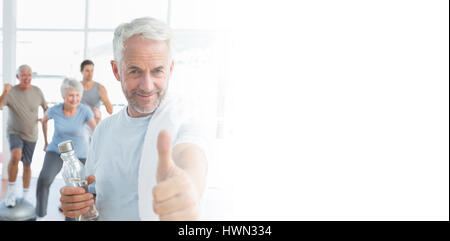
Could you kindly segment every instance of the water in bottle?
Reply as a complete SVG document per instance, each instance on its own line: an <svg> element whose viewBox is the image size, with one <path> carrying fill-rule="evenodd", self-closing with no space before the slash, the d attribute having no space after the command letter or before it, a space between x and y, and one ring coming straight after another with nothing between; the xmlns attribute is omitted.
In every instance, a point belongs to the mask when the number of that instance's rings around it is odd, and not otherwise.
<svg viewBox="0 0 450 241"><path fill-rule="evenodd" d="M74 187L83 187L87 194L88 190L88 183L86 179L84 167L83 163L76 157L74 149L71 140L58 143L58 147L61 153L61 157L63 161L63 171L62 175L65 181L66 185ZM75 220L80 221L92 221L97 220L99 215L95 205L91 206L88 212L80 216L75 218Z"/></svg>

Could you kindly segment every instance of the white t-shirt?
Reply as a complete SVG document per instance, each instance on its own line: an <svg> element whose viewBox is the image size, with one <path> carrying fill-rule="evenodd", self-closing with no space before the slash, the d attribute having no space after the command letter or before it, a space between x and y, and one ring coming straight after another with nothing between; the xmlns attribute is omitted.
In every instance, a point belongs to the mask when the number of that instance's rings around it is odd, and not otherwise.
<svg viewBox="0 0 450 241"><path fill-rule="evenodd" d="M94 132L86 164L86 175L94 174L96 178L95 187L91 189L96 193L96 206L100 215L99 220L140 220L138 206L138 173L144 140L151 116L136 118L131 118L127 113L127 106L123 110L101 121Z"/></svg>
<svg viewBox="0 0 450 241"><path fill-rule="evenodd" d="M194 106L178 98L173 98L167 95L151 117L135 118L129 117L125 108L119 112L103 120L97 127L94 132L86 163L86 175L94 174L96 178L95 188L96 198L96 205L100 215L100 220L157 220L157 216L153 211L152 207L153 199L152 190L156 183L156 172L158 157L156 145L159 132L164 129L171 133L172 141L172 148L181 143L193 143L202 149L208 160L208 142L201 124L191 107Z"/></svg>

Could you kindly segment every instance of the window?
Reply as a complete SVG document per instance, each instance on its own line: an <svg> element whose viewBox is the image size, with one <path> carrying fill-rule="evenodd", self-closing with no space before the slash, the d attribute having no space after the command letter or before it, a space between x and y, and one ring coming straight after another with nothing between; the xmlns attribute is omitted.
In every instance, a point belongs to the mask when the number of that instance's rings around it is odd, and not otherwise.
<svg viewBox="0 0 450 241"><path fill-rule="evenodd" d="M31 66L33 71L39 75L52 75L75 76L79 71L79 64L83 60L84 36L82 32L59 32L37 31L19 31L17 34L17 53L16 62L17 66L23 64L27 64Z"/></svg>
<svg viewBox="0 0 450 241"><path fill-rule="evenodd" d="M0 0L0 30L3 26L3 0Z"/></svg>
<svg viewBox="0 0 450 241"><path fill-rule="evenodd" d="M113 104L127 104L126 99L123 94L121 87L120 82L118 82L113 74L110 62L113 58L113 47L112 49L113 32L95 32L93 33L89 33L88 37L88 41L87 58L92 60L95 64L94 75L93 79L98 82L105 86L107 90L108 96L110 100ZM120 109L116 108L114 111L118 111Z"/></svg>
<svg viewBox="0 0 450 241"><path fill-rule="evenodd" d="M168 0L154 0L150 1L146 0L129 0L125 1L113 0L97 0L93 1L89 1L89 16L88 14L89 23L88 24L89 28L99 28L114 29L119 23L128 22L137 17L150 16L161 20L166 21Z"/></svg>
<svg viewBox="0 0 450 241"><path fill-rule="evenodd" d="M212 0L193 0L189 1L181 0L172 0L171 5L171 18L170 22L171 26L175 29L214 29L217 25L216 12L216 1Z"/></svg>
<svg viewBox="0 0 450 241"><path fill-rule="evenodd" d="M0 28L0 80L3 80L3 53L2 55L3 51L3 32Z"/></svg>
<svg viewBox="0 0 450 241"><path fill-rule="evenodd" d="M66 0L62 1L58 0L41 0L37 1L33 0L19 0L17 3L17 28L62 28L77 29L84 28L85 10L85 1L75 0Z"/></svg>
<svg viewBox="0 0 450 241"><path fill-rule="evenodd" d="M175 32L175 66L173 75L170 84L170 91L175 92L191 100L199 109L197 114L201 116L205 120L205 124L213 124L213 126L204 126L210 129L211 132L215 132L218 110L218 96L219 92L218 88L221 79L220 62L218 49L224 46L218 40L218 33L213 31L179 30Z"/></svg>

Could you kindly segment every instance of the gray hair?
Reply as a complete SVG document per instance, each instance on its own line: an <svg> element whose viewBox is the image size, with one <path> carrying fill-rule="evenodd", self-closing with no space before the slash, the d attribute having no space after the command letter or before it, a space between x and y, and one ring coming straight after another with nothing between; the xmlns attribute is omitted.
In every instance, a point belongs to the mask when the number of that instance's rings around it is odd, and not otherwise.
<svg viewBox="0 0 450 241"><path fill-rule="evenodd" d="M129 23L122 23L115 29L113 43L114 59L120 69L121 62L123 55L124 41L134 35L140 35L146 39L153 40L162 41L166 41L168 45L169 49L169 61L173 60L172 59L173 53L173 46L172 31L169 26L165 23L161 21L154 18L146 17L135 19Z"/></svg>
<svg viewBox="0 0 450 241"><path fill-rule="evenodd" d="M83 89L84 91L83 85L78 81L74 79L69 78L65 78L61 86L61 93L63 98L64 98L67 92L67 89L71 88L81 93L82 96L83 92Z"/></svg>
<svg viewBox="0 0 450 241"><path fill-rule="evenodd" d="M17 70L16 74L19 75L21 74L23 70L28 69L31 71L32 70L30 66L25 64L24 64L20 66L19 66Z"/></svg>

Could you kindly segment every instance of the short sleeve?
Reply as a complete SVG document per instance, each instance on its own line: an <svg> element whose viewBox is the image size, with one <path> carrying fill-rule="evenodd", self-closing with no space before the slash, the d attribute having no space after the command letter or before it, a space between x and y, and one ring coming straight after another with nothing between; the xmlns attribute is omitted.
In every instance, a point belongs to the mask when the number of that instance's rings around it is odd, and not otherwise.
<svg viewBox="0 0 450 241"><path fill-rule="evenodd" d="M200 123L194 120L194 118L193 118L186 120L180 127L176 136L176 138L174 141L174 146L181 143L191 143L196 145L201 149L202 149L205 155L208 156L209 154L209 150L208 143L207 139L208 139L204 129Z"/></svg>
<svg viewBox="0 0 450 241"><path fill-rule="evenodd" d="M39 94L41 98L41 104L40 104L43 109L47 109L48 108L47 103L43 94L41 90L39 88L38 91L39 89Z"/></svg>
<svg viewBox="0 0 450 241"><path fill-rule="evenodd" d="M60 105L56 105L52 107L48 109L47 109L46 113L49 119L54 119L55 115L55 113L57 106L58 106Z"/></svg>
<svg viewBox="0 0 450 241"><path fill-rule="evenodd" d="M83 108L85 113L85 118L84 122L86 122L90 119L94 117L94 114L90 107L87 107L89 106L83 104Z"/></svg>
<svg viewBox="0 0 450 241"><path fill-rule="evenodd" d="M203 114L201 112L199 107L192 102L192 100L179 98L172 105L176 106L175 110L179 116L182 121L180 124L172 143L173 146L183 143L189 143L194 144L200 148L208 158L210 154L210 140L212 140L210 136L210 131L207 118L202 118Z"/></svg>
<svg viewBox="0 0 450 241"><path fill-rule="evenodd" d="M2 106L8 106L10 97L9 98L10 94L7 94L2 104Z"/></svg>

